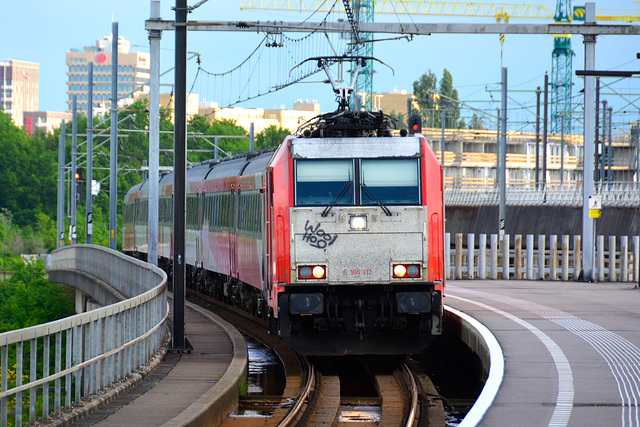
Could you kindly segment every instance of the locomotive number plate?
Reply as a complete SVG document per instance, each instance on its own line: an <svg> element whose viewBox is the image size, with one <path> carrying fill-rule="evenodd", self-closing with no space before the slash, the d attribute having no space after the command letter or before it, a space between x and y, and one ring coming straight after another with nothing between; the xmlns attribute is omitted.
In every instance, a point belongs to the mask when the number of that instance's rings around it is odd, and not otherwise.
<svg viewBox="0 0 640 427"><path fill-rule="evenodd" d="M373 270L369 268L361 269L356 269L344 269L343 272L343 276L369 276L373 275Z"/></svg>

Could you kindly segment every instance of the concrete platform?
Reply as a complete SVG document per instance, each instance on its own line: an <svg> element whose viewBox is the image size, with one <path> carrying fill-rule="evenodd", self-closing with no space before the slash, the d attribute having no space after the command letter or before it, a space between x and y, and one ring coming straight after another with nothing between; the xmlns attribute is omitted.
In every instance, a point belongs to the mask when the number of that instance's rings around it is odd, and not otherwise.
<svg viewBox="0 0 640 427"><path fill-rule="evenodd" d="M484 426L618 426L640 426L640 289L636 289L634 283L594 283L525 281L448 281L445 291L445 304L476 319L491 331L500 345L504 355L504 373L498 385L497 393L478 424Z"/></svg>
<svg viewBox="0 0 640 427"><path fill-rule="evenodd" d="M248 358L247 346L241 334L228 323L192 304L188 303L185 312L185 335L194 349L189 353L168 353L159 366L134 389L115 398L105 405L79 420L73 422L72 426L100 426L104 427L119 426L193 426L216 425L237 406L238 396L238 380L246 377Z"/></svg>

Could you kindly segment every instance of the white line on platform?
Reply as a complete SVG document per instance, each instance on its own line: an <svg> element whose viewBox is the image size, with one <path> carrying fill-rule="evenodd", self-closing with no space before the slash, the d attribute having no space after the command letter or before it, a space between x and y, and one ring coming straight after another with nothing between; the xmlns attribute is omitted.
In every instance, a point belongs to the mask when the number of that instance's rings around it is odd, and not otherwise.
<svg viewBox="0 0 640 427"><path fill-rule="evenodd" d="M488 305L465 298L452 295L449 293L446 297L459 300L468 303L473 304L501 315L517 323L530 331L546 346L554 361L558 375L558 392L555 409L549 422L548 426L567 426L573 407L573 401L574 393L572 369L569 362L561 348L546 334L531 324L509 313ZM470 426L478 424L495 398L496 391L488 403L486 401L480 402L480 398L476 402L462 422L459 426ZM484 406L477 410L482 413L479 418L472 413L479 403ZM502 370L504 370L504 362L501 349L500 354L502 361ZM475 417L467 423L467 419L471 413ZM493 367L493 353L491 356L492 369ZM486 386L486 388L491 376L491 371ZM480 396L484 394L485 390L484 387ZM503 373L500 379L501 384ZM492 383L491 388L495 387Z"/></svg>
<svg viewBox="0 0 640 427"><path fill-rule="evenodd" d="M564 328L581 338L594 348L607 363L616 383L621 402L621 426L640 426L640 348L617 334L589 321L569 313L530 301L475 290L453 287L457 291L472 296L487 298L533 313Z"/></svg>

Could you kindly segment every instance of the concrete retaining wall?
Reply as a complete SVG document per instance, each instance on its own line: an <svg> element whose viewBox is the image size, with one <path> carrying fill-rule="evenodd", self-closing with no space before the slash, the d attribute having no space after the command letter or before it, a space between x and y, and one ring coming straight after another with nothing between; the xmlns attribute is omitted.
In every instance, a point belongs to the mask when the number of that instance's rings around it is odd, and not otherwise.
<svg viewBox="0 0 640 427"><path fill-rule="evenodd" d="M490 356L490 352L486 342L479 331L468 321L450 310L445 309L443 323L446 329L446 333L458 338L468 346L474 353L478 355L482 365L482 373L481 380L485 381L488 376L491 365Z"/></svg>

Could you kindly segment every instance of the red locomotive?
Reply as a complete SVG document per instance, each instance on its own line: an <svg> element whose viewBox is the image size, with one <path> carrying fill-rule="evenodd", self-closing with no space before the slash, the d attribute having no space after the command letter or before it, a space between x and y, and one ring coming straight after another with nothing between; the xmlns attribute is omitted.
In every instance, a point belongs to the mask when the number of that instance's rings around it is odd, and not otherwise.
<svg viewBox="0 0 640 427"><path fill-rule="evenodd" d="M422 351L442 330L442 308L444 280L444 225L442 168L426 140L420 134L392 136L392 120L381 112L349 112L345 98L353 88L335 91L344 95L338 111L319 116L296 135L287 137L276 150L247 153L218 161L205 162L187 170L186 258L188 285L268 319L269 327L294 349L303 354L326 355L357 354L406 354ZM130 189L124 200L123 248L126 253L146 259L147 239L148 184L144 183ZM159 265L170 271L172 256L173 173L160 180L159 215Z"/></svg>

